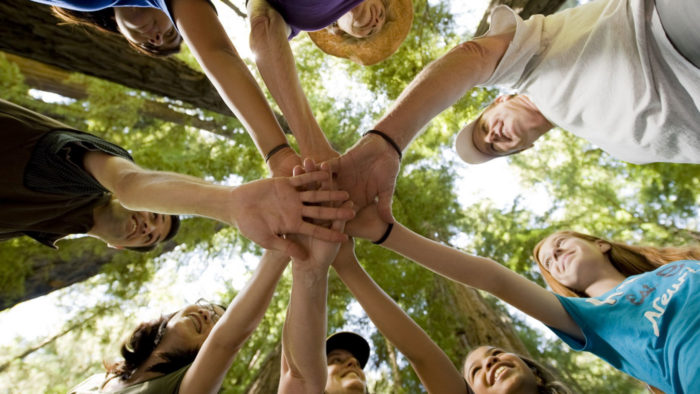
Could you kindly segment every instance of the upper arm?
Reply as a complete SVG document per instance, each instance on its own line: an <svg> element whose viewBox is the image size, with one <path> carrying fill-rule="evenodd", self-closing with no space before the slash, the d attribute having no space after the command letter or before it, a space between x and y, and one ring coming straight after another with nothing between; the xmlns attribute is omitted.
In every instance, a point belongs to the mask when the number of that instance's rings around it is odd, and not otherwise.
<svg viewBox="0 0 700 394"><path fill-rule="evenodd" d="M541 287L535 283L508 269L495 262L490 266L496 272L492 274L484 273L489 279L484 286L476 286L482 289L488 291L504 301L512 305L531 316L539 320L546 325L557 329L578 340L584 340L583 333L578 325L568 313L555 294Z"/></svg>
<svg viewBox="0 0 700 394"><path fill-rule="evenodd" d="M453 51L458 51L464 54L470 60L469 64L464 65L470 68L476 78L475 84L480 84L489 79L499 64L510 44L514 36L514 31L491 36L486 36L462 43L453 49Z"/></svg>
<svg viewBox="0 0 700 394"><path fill-rule="evenodd" d="M203 0L172 0L171 3L173 19L186 42L190 48L200 60L201 65L206 66L207 55L215 51L225 51L235 53L235 49L220 21L215 11L209 3Z"/></svg>
<svg viewBox="0 0 700 394"><path fill-rule="evenodd" d="M101 151L90 151L85 154L83 161L84 169L100 183L103 187L111 192L116 194L120 181L124 180L127 173L140 171L142 169L131 161L121 157L108 154Z"/></svg>
<svg viewBox="0 0 700 394"><path fill-rule="evenodd" d="M248 10L251 30L249 39L251 50L256 53L266 48L269 40L272 38L283 41L287 44L287 38L291 32L283 17L265 0L250 0L248 4ZM275 28L280 31L276 34L272 32Z"/></svg>

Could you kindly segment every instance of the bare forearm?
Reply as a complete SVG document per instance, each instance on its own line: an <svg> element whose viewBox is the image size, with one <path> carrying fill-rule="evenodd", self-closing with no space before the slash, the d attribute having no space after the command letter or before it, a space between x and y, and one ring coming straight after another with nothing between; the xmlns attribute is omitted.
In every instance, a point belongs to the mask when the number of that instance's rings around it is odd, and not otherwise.
<svg viewBox="0 0 700 394"><path fill-rule="evenodd" d="M355 262L335 266L341 279L353 294L380 332L406 356L429 393L460 393L465 388L462 377L446 355L432 340L372 279L356 261ZM338 258L346 258L355 260L354 256L338 256Z"/></svg>
<svg viewBox="0 0 700 394"><path fill-rule="evenodd" d="M326 372L324 342L325 344L326 324L327 269L299 269L294 265L293 270L293 282L290 302L283 330L283 342L284 356L289 367L289 374L302 383L307 392L321 392L325 386Z"/></svg>
<svg viewBox="0 0 700 394"><path fill-rule="evenodd" d="M235 203L234 192L235 188L211 184L200 179L176 173L141 170L123 173L116 184L113 191L117 199L126 207L133 210L146 211L168 214L188 214L207 217L231 223L231 218L226 208Z"/></svg>
<svg viewBox="0 0 700 394"><path fill-rule="evenodd" d="M302 156L310 157L318 161L327 159L333 150L313 115L311 108L301 86L298 76L293 55L287 38L288 34L286 25L280 14L265 3L251 11L251 47L256 54L256 62L261 75L272 95L278 104L299 144Z"/></svg>
<svg viewBox="0 0 700 394"><path fill-rule="evenodd" d="M176 22L186 42L220 95L252 136L260 152L264 155L274 147L287 141L259 86L247 67L238 54L210 5L203 1L174 0L172 6Z"/></svg>
<svg viewBox="0 0 700 394"><path fill-rule="evenodd" d="M487 80L497 65L511 37L500 37L496 39L489 37L463 43L452 49L446 54L428 65L409 85L402 93L390 110L377 124L375 128L384 132L393 138L403 151L419 131L432 119L463 96L470 89Z"/></svg>

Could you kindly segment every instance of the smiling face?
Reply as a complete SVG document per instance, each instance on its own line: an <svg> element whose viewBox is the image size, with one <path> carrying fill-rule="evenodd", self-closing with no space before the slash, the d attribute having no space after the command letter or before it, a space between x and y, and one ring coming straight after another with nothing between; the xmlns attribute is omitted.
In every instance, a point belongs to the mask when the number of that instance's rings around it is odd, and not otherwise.
<svg viewBox="0 0 700 394"><path fill-rule="evenodd" d="M476 394L497 393L501 394L510 393L538 393L535 375L520 357L512 353L508 353L499 348L483 346L471 352L466 360L463 373L465 379Z"/></svg>
<svg viewBox="0 0 700 394"><path fill-rule="evenodd" d="M141 247L155 245L166 237L170 231L172 220L172 216L143 211L133 211L126 208L116 199L112 198L106 206L96 207L93 215L94 221L93 227L88 233L97 237L114 247Z"/></svg>
<svg viewBox="0 0 700 394"><path fill-rule="evenodd" d="M552 128L552 124L548 121L526 96L518 95L516 96L501 96L483 112L475 124L472 136L472 142L477 150L487 155L494 157L507 155L519 152L532 147L535 140Z"/></svg>
<svg viewBox="0 0 700 394"><path fill-rule="evenodd" d="M166 14L160 10L154 8L138 7L115 7L114 12L118 28L125 38L134 44L147 50L155 48L159 50L164 51L177 48L180 44L182 39L180 35Z"/></svg>
<svg viewBox="0 0 700 394"><path fill-rule="evenodd" d="M327 354L327 358L328 372L325 393L330 394L365 393L366 379L364 373L358 361L349 351L342 349L336 349Z"/></svg>
<svg viewBox="0 0 700 394"><path fill-rule="evenodd" d="M612 266L606 253L610 250L611 244L599 240L592 242L573 236L560 233L555 233L544 239L539 247L536 257L541 267L547 271L556 281L569 288L583 292L600 277L600 273L604 272Z"/></svg>
<svg viewBox="0 0 700 394"><path fill-rule="evenodd" d="M366 0L340 17L337 21L338 28L342 30L353 37L362 38L369 37L381 31L386 21L387 11L383 0Z"/></svg>
<svg viewBox="0 0 700 394"><path fill-rule="evenodd" d="M186 306L171 317L166 326L164 335L156 349L159 353L170 352L182 349L199 349L209 335L213 327L225 311L221 306L206 303L199 303Z"/></svg>

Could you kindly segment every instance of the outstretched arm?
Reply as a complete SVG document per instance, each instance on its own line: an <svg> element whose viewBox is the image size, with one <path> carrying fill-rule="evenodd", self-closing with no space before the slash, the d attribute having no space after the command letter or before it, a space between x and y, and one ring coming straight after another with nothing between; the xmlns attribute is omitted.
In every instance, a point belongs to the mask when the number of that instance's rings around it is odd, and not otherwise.
<svg viewBox="0 0 700 394"><path fill-rule="evenodd" d="M487 291L547 325L558 329L579 340L584 340L581 330L569 315L554 294L490 259L468 254L418 235L397 222L389 236L381 245L410 259L443 276L464 284ZM378 217L375 206L371 206L358 213L357 219L348 224L347 233L351 235L376 240L384 233L386 226Z"/></svg>
<svg viewBox="0 0 700 394"><path fill-rule="evenodd" d="M327 328L326 310L328 269L338 252L339 244L324 242L304 236L302 240L311 252L309 258L304 260L294 259L292 268L293 280L291 296L283 331L282 344L283 351L281 376L279 386L279 393L322 393L325 387L327 374L327 367L325 349L325 339ZM334 221L333 228L338 231L343 231L344 221Z"/></svg>
<svg viewBox="0 0 700 394"><path fill-rule="evenodd" d="M293 55L287 38L290 31L282 16L264 0L249 0L248 7L251 26L250 41L250 46L256 57L256 63L263 79L275 100L279 105L290 127L298 142L303 157L309 157L317 161L321 161L336 157L337 153L333 150L314 117L308 101L304 93L299 80Z"/></svg>
<svg viewBox="0 0 700 394"><path fill-rule="evenodd" d="M329 179L329 174L320 171L312 172L293 177L264 179L233 187L212 184L197 178L174 173L145 170L128 160L100 152L89 152L84 158L84 168L129 209L171 214L190 214L212 218L238 227L242 234L266 248L279 250L296 257L305 258L306 253L301 246L280 236L280 234L306 234L329 241L339 242L347 238L339 232L302 220L309 217L324 220L349 219L355 214L351 209L305 205L309 203L343 201L348 198L347 192L324 190L297 191L298 187Z"/></svg>
<svg viewBox="0 0 700 394"><path fill-rule="evenodd" d="M369 134L339 158L331 160L327 163L334 172L338 172L338 182L341 189L349 191L352 199L361 208L373 202L377 195L380 215L385 222L389 223L393 221L391 213L391 199L399 166L399 156L395 150L403 151L422 128L432 119L445 109L453 104L470 89L487 80L492 74L512 40L513 33L478 38L459 45L440 58L428 65L409 85L402 93L385 116L373 128L382 132L395 143L396 148L382 138L374 134Z"/></svg>
<svg viewBox="0 0 700 394"><path fill-rule="evenodd" d="M372 279L360 265L356 259L352 241L342 244L340 252L332 265L342 280L361 305L380 332L406 356L428 393L467 393L464 379L446 355L431 339Z"/></svg>
<svg viewBox="0 0 700 394"><path fill-rule="evenodd" d="M261 321L270 302L279 279L289 261L289 257L278 252L266 251L263 256L253 276L235 298L203 344L194 362L185 375L180 387L180 393L217 393L228 370L232 364L236 354Z"/></svg>
<svg viewBox="0 0 700 394"><path fill-rule="evenodd" d="M266 154L273 148L286 142L286 138L256 81L231 42L211 5L202 0L171 0L171 7L174 20L186 43L221 96L251 135L262 155Z"/></svg>

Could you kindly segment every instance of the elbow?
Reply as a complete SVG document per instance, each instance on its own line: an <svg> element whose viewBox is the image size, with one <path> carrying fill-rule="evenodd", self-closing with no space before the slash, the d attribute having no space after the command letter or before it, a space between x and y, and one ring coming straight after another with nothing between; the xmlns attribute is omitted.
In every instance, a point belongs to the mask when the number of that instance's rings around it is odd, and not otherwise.
<svg viewBox="0 0 700 394"><path fill-rule="evenodd" d="M136 209L132 205L134 201L133 199L134 193L138 193L137 186L140 181L141 174L143 175L141 171L133 170L127 170L120 173L114 185L114 190L112 191L115 198L119 200L122 206L129 209Z"/></svg>
<svg viewBox="0 0 700 394"><path fill-rule="evenodd" d="M495 55L494 50L487 41L477 39L461 43L453 48L450 52L464 61L465 68L468 68L472 74L476 77L477 83L485 82L491 75L497 66L498 61L492 61ZM500 61L500 56L496 58Z"/></svg>
<svg viewBox="0 0 700 394"><path fill-rule="evenodd" d="M279 14L273 10L269 10L266 12L262 12L257 14L251 15L250 19L251 29L249 39L249 44L252 52L258 55L261 51L268 50L270 41L279 33L275 30L285 26L285 22Z"/></svg>

